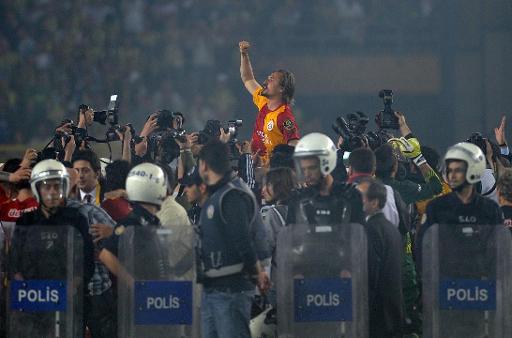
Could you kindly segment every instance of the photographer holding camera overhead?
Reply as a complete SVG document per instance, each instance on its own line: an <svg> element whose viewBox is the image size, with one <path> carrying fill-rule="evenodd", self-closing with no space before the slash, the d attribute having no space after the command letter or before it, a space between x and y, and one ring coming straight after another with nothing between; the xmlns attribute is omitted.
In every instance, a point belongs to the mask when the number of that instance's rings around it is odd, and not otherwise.
<svg viewBox="0 0 512 338"><path fill-rule="evenodd" d="M172 112L168 110L160 110L150 115L138 137L142 139L134 145L134 154L133 158L134 164L145 162L153 162L158 161L169 165L175 170L177 166L177 159L180 153L180 147L177 141L184 142L187 136L183 128L184 118L182 113L178 112Z"/></svg>

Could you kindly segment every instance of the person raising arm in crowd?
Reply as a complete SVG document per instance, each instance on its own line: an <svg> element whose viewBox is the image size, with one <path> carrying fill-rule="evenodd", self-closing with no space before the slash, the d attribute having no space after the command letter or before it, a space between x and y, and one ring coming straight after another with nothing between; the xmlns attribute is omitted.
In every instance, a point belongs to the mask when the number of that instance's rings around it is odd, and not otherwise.
<svg viewBox="0 0 512 338"><path fill-rule="evenodd" d="M261 86L255 79L248 53L250 47L250 43L246 41L241 41L239 45L241 57L241 64L240 68L241 78L245 87L253 97L253 101L259 111L253 130L252 139L252 151L261 155L264 163L268 163L269 156L276 145L283 144L296 145L300 137L299 130L292 112L291 107L293 101L295 89L295 76L289 71L281 69L274 71L269 75Z"/></svg>

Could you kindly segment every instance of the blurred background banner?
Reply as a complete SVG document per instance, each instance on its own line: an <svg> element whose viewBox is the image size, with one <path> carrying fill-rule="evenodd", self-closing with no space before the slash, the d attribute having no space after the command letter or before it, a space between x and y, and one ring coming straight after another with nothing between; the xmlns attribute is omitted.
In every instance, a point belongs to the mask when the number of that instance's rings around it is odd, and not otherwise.
<svg viewBox="0 0 512 338"><path fill-rule="evenodd" d="M240 80L238 40L251 41L251 58L257 80L261 82L272 69L285 68L295 73L297 83L295 113L303 135L312 131L326 131L334 136L330 126L337 116L360 110L372 117L383 106L376 93L383 88L394 89L394 109L406 112L409 123L426 144L444 149L447 145L466 138L475 130L490 136L501 115L512 112L512 3L508 0L409 0L310 0L260 1L199 0L112 1L2 0L0 6L0 152L4 158L20 154L27 145L34 145L40 149L48 142L56 125L64 118L76 119L78 106L83 103L100 110L106 108L111 94L119 94L121 124L132 122L139 133L148 114L162 108L184 112L187 131L201 130L207 119L227 120L237 118L245 120L240 138L249 138L257 111ZM95 124L91 134L103 135L106 127Z"/></svg>

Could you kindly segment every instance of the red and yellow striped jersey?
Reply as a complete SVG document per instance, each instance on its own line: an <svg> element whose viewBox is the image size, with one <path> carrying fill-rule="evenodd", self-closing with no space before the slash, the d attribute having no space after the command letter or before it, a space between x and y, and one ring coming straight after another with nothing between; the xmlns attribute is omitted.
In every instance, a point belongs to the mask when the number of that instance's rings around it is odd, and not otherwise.
<svg viewBox="0 0 512 338"><path fill-rule="evenodd" d="M270 154L275 147L280 144L286 144L291 140L300 138L299 130L292 112L291 107L287 104L283 104L276 109L271 111L268 107L268 99L260 94L264 88L259 88L253 95L253 102L258 107L259 111L253 131L252 138L252 152L258 151L263 160L263 164L268 164Z"/></svg>

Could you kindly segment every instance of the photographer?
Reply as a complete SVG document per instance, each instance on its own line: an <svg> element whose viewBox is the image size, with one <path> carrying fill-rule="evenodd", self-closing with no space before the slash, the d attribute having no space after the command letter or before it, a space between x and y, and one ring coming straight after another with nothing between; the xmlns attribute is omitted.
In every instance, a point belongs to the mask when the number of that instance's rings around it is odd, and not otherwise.
<svg viewBox="0 0 512 338"><path fill-rule="evenodd" d="M88 134L86 129L91 126L93 122L94 118L94 113L93 109L85 105L80 105L77 118L78 124L74 134L79 148L87 148L86 139ZM84 144L81 143L84 142Z"/></svg>
<svg viewBox="0 0 512 338"><path fill-rule="evenodd" d="M13 172L4 171L5 167L5 163L2 167L2 171L0 171L0 183L10 183L15 184L21 182L19 181L27 180L30 178L32 162L37 158L37 150L30 148L25 151L24 156L20 164L18 169Z"/></svg>
<svg viewBox="0 0 512 338"><path fill-rule="evenodd" d="M194 133L190 134L186 134L184 139L178 139L176 140L180 148L180 155L178 159L177 174L177 179L179 180L183 179L186 175L196 164L196 160L194 156L193 147L197 148L198 144L198 140L199 136L198 133Z"/></svg>
<svg viewBox="0 0 512 338"><path fill-rule="evenodd" d="M147 120L139 136L141 138L140 142L136 142L134 149L133 160L134 164L159 161L168 164L175 170L177 166L177 159L180 153L180 147L176 141L178 137L180 138L185 136L185 132L182 127L184 121L182 113L177 112L173 112L166 110L161 110L150 115Z"/></svg>
<svg viewBox="0 0 512 338"><path fill-rule="evenodd" d="M484 137L478 132L474 133L465 141L474 144L482 150L486 159L486 167L482 176L481 182L477 184L476 189L482 196L487 197L498 203L498 198L496 190L496 183L499 177L500 173L504 171L504 165L501 161L506 162L505 157L504 159L502 153L508 153L508 147L506 143L504 127L505 120L503 118L500 127L495 129L496 139L499 142L504 142L499 145Z"/></svg>
<svg viewBox="0 0 512 338"><path fill-rule="evenodd" d="M122 127L121 126L120 130L116 130L117 136L118 134L119 139L122 143L122 157L121 159L129 163L131 163L132 158L131 143L132 137L132 133L131 129L129 125L126 125Z"/></svg>

